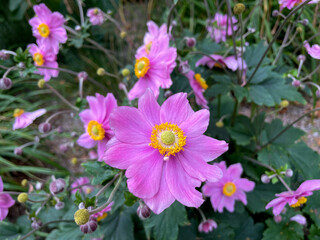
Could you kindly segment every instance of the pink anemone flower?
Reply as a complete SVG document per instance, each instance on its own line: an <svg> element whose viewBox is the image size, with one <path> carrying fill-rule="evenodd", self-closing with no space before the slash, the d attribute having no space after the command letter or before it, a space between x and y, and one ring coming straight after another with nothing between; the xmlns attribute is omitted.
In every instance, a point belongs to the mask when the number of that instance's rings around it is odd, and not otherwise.
<svg viewBox="0 0 320 240"><path fill-rule="evenodd" d="M216 13L214 19L209 19L208 21L207 30L209 33L212 39L214 39L216 43L222 42L220 41L225 42L227 36L231 36L232 34L231 21L233 25L233 31L235 31L239 28L234 24L238 23L236 18L232 16L232 22L230 18L228 22L228 15L226 14ZM228 30L227 28L228 25Z"/></svg>
<svg viewBox="0 0 320 240"><path fill-rule="evenodd" d="M89 17L89 20L92 25L99 25L103 24L104 20L104 14L102 10L98 8L91 8L89 9L88 9L87 13L87 17Z"/></svg>
<svg viewBox="0 0 320 240"><path fill-rule="evenodd" d="M2 194L1 192L3 192L3 182L1 176L0 176L0 221L3 221L6 217L8 214L8 209L14 205L15 203L15 202L9 194Z"/></svg>
<svg viewBox="0 0 320 240"><path fill-rule="evenodd" d="M320 190L320 180L316 179L317 180L308 180L303 182L296 191L288 191L277 194L276 195L277 198L274 199L266 205L266 209L273 208L273 214L275 215L279 215L287 203L290 207L294 208L299 207L307 202L307 198L305 197L312 195L313 191Z"/></svg>
<svg viewBox="0 0 320 240"><path fill-rule="evenodd" d="M320 46L317 44L312 45L312 48L310 45L306 40L304 43L304 47L305 47L308 53L312 58L316 59L320 59Z"/></svg>
<svg viewBox="0 0 320 240"><path fill-rule="evenodd" d="M189 72L184 75L187 77L195 95L196 101L196 103L204 108L208 109L208 102L205 98L203 94L204 92L208 87L208 86L205 79L201 77L201 75L197 73L196 75L195 72L191 70Z"/></svg>
<svg viewBox="0 0 320 240"><path fill-rule="evenodd" d="M106 97L103 96L97 93L96 97L88 96L87 99L90 108L83 111L79 114L80 118L84 125L86 132L80 136L77 141L78 145L79 145L85 148L92 148L98 144L98 156L100 161L103 154L106 149L106 144L109 140L114 134L109 125L109 117L113 109L117 108L117 102L115 98L112 93L108 93Z"/></svg>
<svg viewBox="0 0 320 240"><path fill-rule="evenodd" d="M70 192L73 194L80 190L81 191L86 194L90 194L94 189L94 188L91 184L90 186L90 182L89 178L85 177L79 177L81 178L77 178L71 185L71 189L72 188L74 189Z"/></svg>
<svg viewBox="0 0 320 240"><path fill-rule="evenodd" d="M208 233L212 231L212 230L217 228L218 227L216 222L215 221L211 219L206 219L208 220L205 220L200 223L198 227L198 231L201 232Z"/></svg>
<svg viewBox="0 0 320 240"><path fill-rule="evenodd" d="M224 57L220 55L212 54L210 55L211 59L207 56L205 56L201 58L197 61L195 66L197 67L202 65L206 65L210 68L216 67L221 68L226 67L232 70L232 71L236 71L238 69L239 65L239 64L235 56Z"/></svg>
<svg viewBox="0 0 320 240"><path fill-rule="evenodd" d="M32 124L35 119L41 116L46 113L46 109L40 109L33 112L26 112L22 109L15 109L13 115L15 117L15 121L13 125L13 130L24 128L25 128L31 124Z"/></svg>
<svg viewBox="0 0 320 240"><path fill-rule="evenodd" d="M112 205L114 204L113 200L108 206L99 212L92 215L92 217L96 218L98 222L99 222L107 217L108 214L106 213L109 212L112 210Z"/></svg>
<svg viewBox="0 0 320 240"><path fill-rule="evenodd" d="M288 8L289 10L296 6L305 2L307 0L279 0L280 10L283 10L284 8ZM310 1L309 4L317 3L320 0L312 0L314 1Z"/></svg>
<svg viewBox="0 0 320 240"><path fill-rule="evenodd" d="M52 12L44 3L34 6L34 10L36 14L36 16L29 20L29 23L32 27L33 36L37 37L37 40L40 45L44 45L52 50L56 55L59 51L59 43L65 43L67 40L67 34L65 29L63 25L65 21L64 17L58 12Z"/></svg>
<svg viewBox="0 0 320 240"><path fill-rule="evenodd" d="M240 200L245 206L247 203L247 201L245 192L249 192L254 189L255 183L244 178L240 178L243 171L242 167L240 163L230 165L228 169L226 166L226 163L223 161L214 165L220 168L223 173L223 177L217 182L207 182L203 187L203 192L206 196L210 196L211 203L215 211L223 212L224 206L228 211L233 212L234 210L235 201Z"/></svg>
<svg viewBox="0 0 320 240"><path fill-rule="evenodd" d="M44 81L48 81L53 77L57 77L60 71L56 70L58 68L58 64L56 60L57 58L56 54L51 51L53 50L47 50L47 48L43 45L38 46L35 44L30 44L29 46L28 44L29 51L33 58L35 65L41 67L46 67L53 68L55 69L38 68L38 70L34 72L36 73L44 76Z"/></svg>
<svg viewBox="0 0 320 240"><path fill-rule="evenodd" d="M127 183L129 191L139 198L143 199L146 205L154 212L158 214L168 207L176 200L189 207L199 207L203 202L202 194L194 188L200 186L203 181L209 180L214 182L222 177L221 169L208 163L228 150L228 144L224 141L220 141L204 135L209 123L210 112L205 109L195 112L191 109L186 93L178 93L171 96L160 106L157 102L152 92L149 88L144 95L139 99L138 108L123 106L116 109L110 116L110 125L116 135L108 144L107 150L103 158L106 163L113 167L126 170Z"/></svg>

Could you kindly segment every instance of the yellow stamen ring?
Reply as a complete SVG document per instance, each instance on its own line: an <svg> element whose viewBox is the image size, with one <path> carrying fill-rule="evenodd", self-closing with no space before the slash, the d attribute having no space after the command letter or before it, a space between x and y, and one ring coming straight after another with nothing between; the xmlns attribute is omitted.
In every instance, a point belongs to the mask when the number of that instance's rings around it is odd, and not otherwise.
<svg viewBox="0 0 320 240"><path fill-rule="evenodd" d="M18 117L19 117L25 112L23 111L25 110L21 109L17 108L19 109L15 109L13 115L15 118Z"/></svg>
<svg viewBox="0 0 320 240"><path fill-rule="evenodd" d="M109 215L105 212L105 214L104 212L102 216L98 216L97 219L98 223L99 222L104 219Z"/></svg>
<svg viewBox="0 0 320 240"><path fill-rule="evenodd" d="M228 197L232 196L236 191L236 187L234 183L232 182L228 182L224 184L223 189L223 194Z"/></svg>
<svg viewBox="0 0 320 240"><path fill-rule="evenodd" d="M303 197L300 197L296 203L289 206L294 208L299 207L307 202L307 198Z"/></svg>
<svg viewBox="0 0 320 240"><path fill-rule="evenodd" d="M39 34L43 37L46 38L49 36L50 32L50 30L47 24L43 23L41 23L38 27Z"/></svg>
<svg viewBox="0 0 320 240"><path fill-rule="evenodd" d="M171 155L175 156L175 154L179 152L184 150L183 147L186 143L186 137L181 129L175 124L172 124L167 122L159 125L155 125L153 128L152 133L150 138L151 142L149 145L156 149L158 149L160 154L164 155L166 157L163 159L168 159L167 157Z"/></svg>
<svg viewBox="0 0 320 240"><path fill-rule="evenodd" d="M42 66L44 63L44 59L42 54L38 52L34 54L33 57L34 62L39 66Z"/></svg>
<svg viewBox="0 0 320 240"><path fill-rule="evenodd" d="M104 139L105 135L105 131L102 126L102 124L101 124L96 121L93 120L89 122L87 129L87 131L91 138L96 141L100 141L100 140Z"/></svg>
<svg viewBox="0 0 320 240"><path fill-rule="evenodd" d="M195 80L198 82L201 87L205 90L209 87L208 86L205 79L203 78L202 78L201 74L198 74L198 73L194 75Z"/></svg>
<svg viewBox="0 0 320 240"><path fill-rule="evenodd" d="M145 57L140 57L142 58L137 59L135 65L135 74L137 77L138 78L144 77L148 71L150 67L150 63L149 59Z"/></svg>

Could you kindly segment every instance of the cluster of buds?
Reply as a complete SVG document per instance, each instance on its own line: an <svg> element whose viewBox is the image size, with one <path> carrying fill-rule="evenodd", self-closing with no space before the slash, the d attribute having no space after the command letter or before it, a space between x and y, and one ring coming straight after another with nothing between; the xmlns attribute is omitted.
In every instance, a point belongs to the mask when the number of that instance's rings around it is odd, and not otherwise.
<svg viewBox="0 0 320 240"><path fill-rule="evenodd" d="M42 224L41 220L39 220L33 217L31 220L32 220L32 222L31 226L33 229L37 229L41 227L42 225Z"/></svg>
<svg viewBox="0 0 320 240"><path fill-rule="evenodd" d="M266 172L266 173L261 175L261 179L262 183L268 184L270 181L271 180L273 184L274 183L278 182L277 176L281 177L283 176L288 177L292 177L293 175L293 171L287 167L287 165L283 167L282 167L274 172Z"/></svg>
<svg viewBox="0 0 320 240"><path fill-rule="evenodd" d="M65 180L60 178L56 179L54 179L50 184L49 188L51 193L54 195L55 195L64 191L66 184Z"/></svg>
<svg viewBox="0 0 320 240"><path fill-rule="evenodd" d="M86 210L85 206L83 202L79 204L79 210L76 211L74 215L74 219L77 225L80 225L80 230L85 234L94 232L97 229L98 225L97 219L92 215L90 216L89 210L92 210L92 206L87 209Z"/></svg>

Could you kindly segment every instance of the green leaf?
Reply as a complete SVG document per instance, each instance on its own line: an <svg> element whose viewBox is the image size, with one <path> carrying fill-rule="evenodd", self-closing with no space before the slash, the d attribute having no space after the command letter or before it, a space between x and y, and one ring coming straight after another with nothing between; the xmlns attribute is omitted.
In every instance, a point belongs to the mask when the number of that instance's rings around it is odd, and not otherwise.
<svg viewBox="0 0 320 240"><path fill-rule="evenodd" d="M188 223L186 211L184 206L177 202L175 203L158 215L154 214L148 219L144 223L147 230L151 230L153 236L155 240L175 240L178 236L179 226L182 226Z"/></svg>
<svg viewBox="0 0 320 240"><path fill-rule="evenodd" d="M258 63L258 62L263 55L267 47L266 43L264 41L260 41L259 44L248 46L250 47L246 47L246 51L244 53L244 60L245 60L248 67L249 68L255 67ZM263 63L265 63L268 61L266 57Z"/></svg>
<svg viewBox="0 0 320 240"><path fill-rule="evenodd" d="M259 150L258 156L258 160L268 165L270 165L276 168L279 168L284 165L289 161L288 155L286 149L278 145L272 145L266 147L260 151Z"/></svg>
<svg viewBox="0 0 320 240"><path fill-rule="evenodd" d="M237 231L235 231L235 240L244 240L248 239L253 240L259 240L262 238L262 234L264 229L264 224L260 223L254 224L254 222L252 218L249 218L241 224L240 228L237 229Z"/></svg>
<svg viewBox="0 0 320 240"><path fill-rule="evenodd" d="M303 207L303 212L309 215L310 217L314 222L319 229L320 227L320 208L319 204L320 192L316 191L312 196L307 197L307 202L304 208Z"/></svg>
<svg viewBox="0 0 320 240"><path fill-rule="evenodd" d="M138 198L131 193L127 191L125 192L124 193L125 201L124 203L128 206L133 206L136 202L138 199Z"/></svg>
<svg viewBox="0 0 320 240"><path fill-rule="evenodd" d="M81 164L85 169L87 173L93 176L92 183L94 185L103 183L105 181L112 179L114 176L118 171L110 167L103 162L93 161L89 161Z"/></svg>
<svg viewBox="0 0 320 240"><path fill-rule="evenodd" d="M320 240L320 228L316 227L315 225L311 225L308 237L308 239L313 240Z"/></svg>
<svg viewBox="0 0 320 240"><path fill-rule="evenodd" d="M302 225L299 224L295 222L291 222L287 223L284 221L279 222L281 223L277 223L272 219L267 219L266 223L268 227L264 232L263 235L263 240L296 240L303 239L304 234Z"/></svg>

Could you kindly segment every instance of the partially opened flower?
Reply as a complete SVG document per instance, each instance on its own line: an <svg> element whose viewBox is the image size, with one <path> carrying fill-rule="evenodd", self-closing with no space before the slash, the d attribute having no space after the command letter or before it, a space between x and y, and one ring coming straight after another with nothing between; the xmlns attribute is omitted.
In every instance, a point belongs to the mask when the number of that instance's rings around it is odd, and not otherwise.
<svg viewBox="0 0 320 240"><path fill-rule="evenodd" d="M113 94L109 93L105 97L97 93L96 97L88 96L87 99L90 108L83 111L79 114L80 118L83 123L86 132L80 136L76 143L85 148L92 148L97 145L98 146L98 150L99 162L103 154L106 149L106 144L113 135L113 131L110 129L109 122L109 117L111 113L117 106L117 102Z"/></svg>
<svg viewBox="0 0 320 240"><path fill-rule="evenodd" d="M22 109L15 109L13 115L15 117L15 121L13 125L13 130L19 129L21 128L25 128L31 124L32 124L35 119L41 116L46 113L46 109L40 109L33 112L26 112Z"/></svg>
<svg viewBox="0 0 320 240"><path fill-rule="evenodd" d="M285 8L291 9L296 6L305 2L307 0L279 0L280 8L280 10L283 10ZM314 1L310 1L309 4L316 3L320 0L312 0Z"/></svg>
<svg viewBox="0 0 320 240"><path fill-rule="evenodd" d="M58 69L57 71L58 65L57 61L57 56L52 50L48 50L44 45L37 46L36 44L30 44L29 46L28 44L29 51L33 58L35 65L41 67L47 67L52 68L54 69L39 68L33 73L36 73L44 76L44 81L48 81L53 77L57 77L59 73Z"/></svg>
<svg viewBox="0 0 320 240"><path fill-rule="evenodd" d="M240 163L230 165L227 169L226 164L224 161L213 165L220 167L223 172L223 177L217 182L212 182L208 181L202 188L204 194L210 197L210 200L215 211L223 212L224 206L228 211L233 212L234 210L235 201L239 200L245 205L247 204L246 193L251 191L254 189L255 183L244 178L240 178L243 171L242 167Z"/></svg>
<svg viewBox="0 0 320 240"><path fill-rule="evenodd" d="M216 67L221 68L226 67L232 70L232 71L236 71L240 65L241 68L242 64L242 60L238 58L238 62L235 56L232 56L224 57L220 55L212 54L209 56L211 57L205 56L199 59L196 63L196 67L203 65L207 65L210 68ZM244 61L243 67L246 68L246 65Z"/></svg>
<svg viewBox="0 0 320 240"><path fill-rule="evenodd" d="M104 14L102 10L98 8L91 8L87 10L87 15L89 18L89 20L92 25L101 25L104 21Z"/></svg>
<svg viewBox="0 0 320 240"><path fill-rule="evenodd" d="M290 207L294 208L299 207L307 202L307 198L305 197L312 195L313 191L320 190L320 180L307 180L302 183L296 191L288 191L277 194L276 193L277 198L274 199L266 205L266 209L273 208L273 214L275 215L279 215L287 203Z"/></svg>
<svg viewBox="0 0 320 240"><path fill-rule="evenodd" d="M228 15L226 14L216 13L214 17L214 19L209 19L207 25L207 30L209 33L212 39L214 39L217 43L226 41L226 37L232 35L232 31L231 22L233 25L233 31L235 31L238 29L236 25L237 21L237 19L233 16L228 22Z"/></svg>
<svg viewBox="0 0 320 240"><path fill-rule="evenodd" d="M109 212L112 210L112 205L114 204L113 200L108 206L99 212L92 215L91 216L97 219L98 223L99 222L107 217L108 214L106 213Z"/></svg>
<svg viewBox="0 0 320 240"><path fill-rule="evenodd" d="M188 79L191 86L195 95L196 101L196 103L204 108L208 109L208 102L205 98L203 94L204 92L208 87L208 86L205 80L199 73L195 74L195 72L191 70L189 72L184 75L188 78Z"/></svg>
<svg viewBox="0 0 320 240"><path fill-rule="evenodd" d="M89 178L85 177L81 177L77 179L71 184L71 188L74 189L71 191L73 195L74 194L78 191L81 191L82 193L89 194L93 191L94 187L90 184L90 182Z"/></svg>
<svg viewBox="0 0 320 240"><path fill-rule="evenodd" d="M316 44L312 45L312 48L310 45L306 40L304 43L304 47L305 47L308 53L312 58L316 59L320 59L320 45Z"/></svg>
<svg viewBox="0 0 320 240"><path fill-rule="evenodd" d="M220 141L203 135L208 126L210 114L208 110L193 111L189 104L186 93L180 93L170 96L160 107L156 100L152 91L148 89L144 95L139 99L138 109L125 106L117 108L110 116L110 125L116 135L108 144L107 150L103 158L106 163L113 167L126 170L127 183L129 191L139 198L143 199L146 205L154 212L158 214L168 207L176 200L189 207L199 207L203 202L202 194L194 188L201 186L202 181L210 180L214 182L220 179L222 175L220 168L207 163L228 150L228 144L224 141Z"/></svg>
<svg viewBox="0 0 320 240"><path fill-rule="evenodd" d="M15 202L9 194L2 194L1 192L3 192L3 182L1 176L0 176L0 221L3 221L6 217L8 214L8 209L14 205L15 203Z"/></svg>
<svg viewBox="0 0 320 240"><path fill-rule="evenodd" d="M217 228L218 227L216 222L212 219L208 219L203 221L199 224L198 229L198 231L201 232L208 233L212 231L212 230Z"/></svg>
<svg viewBox="0 0 320 240"><path fill-rule="evenodd" d="M36 16L29 20L29 23L32 27L33 36L37 37L37 41L40 45L44 44L48 49L52 49L56 55L59 51L59 43L65 43L67 40L67 34L65 29L63 25L65 21L64 17L58 12L52 12L44 3L37 5L33 8L36 14Z"/></svg>

